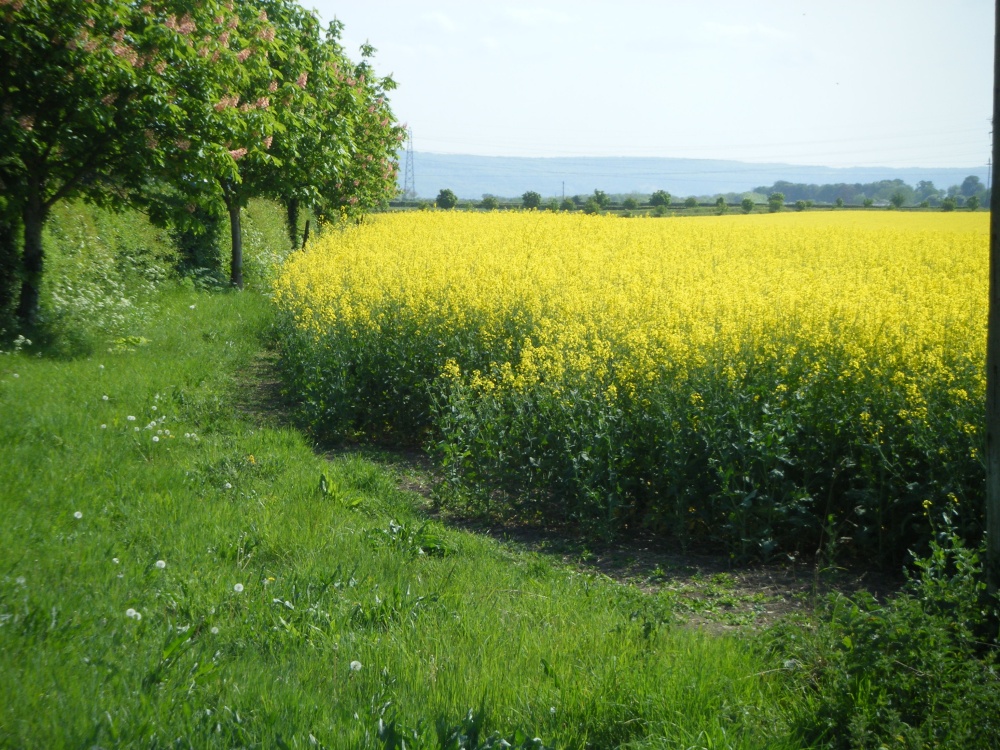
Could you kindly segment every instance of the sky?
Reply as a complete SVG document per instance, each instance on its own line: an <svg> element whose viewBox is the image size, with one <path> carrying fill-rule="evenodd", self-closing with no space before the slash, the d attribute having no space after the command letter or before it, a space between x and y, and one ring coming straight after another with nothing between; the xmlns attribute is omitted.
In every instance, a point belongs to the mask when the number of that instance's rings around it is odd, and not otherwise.
<svg viewBox="0 0 1000 750"><path fill-rule="evenodd" d="M391 75L399 87L389 96L396 117L411 128L416 151L501 156L650 156L835 166L958 167L985 165L990 156L994 19L993 0L844 0L817 2L774 0L662 0L658 2L563 0L492 2L449 1L299 0L327 22L336 18L344 24L343 43L353 60L366 40L377 49L373 64L378 75Z"/></svg>

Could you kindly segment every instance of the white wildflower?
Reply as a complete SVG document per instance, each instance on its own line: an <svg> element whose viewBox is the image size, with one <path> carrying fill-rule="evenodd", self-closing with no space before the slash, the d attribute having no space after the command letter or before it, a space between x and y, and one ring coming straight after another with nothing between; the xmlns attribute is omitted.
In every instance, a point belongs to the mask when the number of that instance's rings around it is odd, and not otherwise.
<svg viewBox="0 0 1000 750"><path fill-rule="evenodd" d="M360 661L355 660L350 662L350 670L353 672L357 672L361 670L363 665Z"/></svg>
<svg viewBox="0 0 1000 750"><path fill-rule="evenodd" d="M244 589L244 587L242 583L236 583L233 588L236 593L242 593Z"/></svg>

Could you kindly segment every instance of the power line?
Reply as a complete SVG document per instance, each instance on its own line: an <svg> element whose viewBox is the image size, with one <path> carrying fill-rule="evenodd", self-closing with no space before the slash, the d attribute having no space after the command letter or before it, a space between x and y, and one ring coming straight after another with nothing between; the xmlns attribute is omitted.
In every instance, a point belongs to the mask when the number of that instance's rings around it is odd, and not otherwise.
<svg viewBox="0 0 1000 750"><path fill-rule="evenodd" d="M413 139L412 128L408 128L407 132L408 136L408 141L405 164L403 198L407 200L412 200L416 198L414 156Z"/></svg>

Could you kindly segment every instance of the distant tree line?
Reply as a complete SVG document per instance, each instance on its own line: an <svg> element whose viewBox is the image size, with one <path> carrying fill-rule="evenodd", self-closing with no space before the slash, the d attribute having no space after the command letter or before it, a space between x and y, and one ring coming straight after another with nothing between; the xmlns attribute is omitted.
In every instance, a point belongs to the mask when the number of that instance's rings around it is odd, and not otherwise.
<svg viewBox="0 0 1000 750"><path fill-rule="evenodd" d="M396 194L397 152L405 130L397 125L385 96L396 84L375 75L368 61L375 50L365 44L360 63L351 62L340 45L341 24L335 21L323 30L317 17L293 0L146 0L19 0L0 4L0 288L0 314L14 310L23 323L31 323L37 312L45 258L42 229L55 203L77 197L113 207L140 206L155 222L181 232L198 232L228 219L231 232L231 284L242 287L242 252L240 211L251 197L271 197L286 205L291 245L297 245L297 216L304 206L322 213L359 217Z"/></svg>
<svg viewBox="0 0 1000 750"><path fill-rule="evenodd" d="M614 209L627 213L643 209L657 215L664 215L671 207L689 209L713 208L718 213L726 213L731 208L738 208L744 213L751 213L759 207L770 212L782 211L787 205L800 211L820 205L835 207L911 206L938 207L946 211L961 207L972 210L989 205L990 193L977 176L971 175L960 184L939 190L931 181L920 181L915 188L898 179L867 183L814 185L779 181L770 186L760 186L743 193L730 193L701 196L676 197L661 188L650 193L609 194L596 188L592 194L579 194L562 198L544 198L538 191L527 191L518 197L503 198L485 193L480 202L462 201L451 189L442 189L435 202L438 208L475 208L490 210L518 208L560 211L581 211L592 214ZM430 207L430 203L422 203L423 207Z"/></svg>
<svg viewBox="0 0 1000 750"><path fill-rule="evenodd" d="M940 206L950 198L956 206L963 206L972 197L977 205L989 205L989 192L977 176L969 175L961 184L940 189L931 181L919 181L914 188L899 179L862 183L808 184L779 181L770 186L754 187L754 192L765 194L782 193L788 202L805 201L836 205L852 205L861 206L884 202L898 206L918 206L925 203L929 206Z"/></svg>

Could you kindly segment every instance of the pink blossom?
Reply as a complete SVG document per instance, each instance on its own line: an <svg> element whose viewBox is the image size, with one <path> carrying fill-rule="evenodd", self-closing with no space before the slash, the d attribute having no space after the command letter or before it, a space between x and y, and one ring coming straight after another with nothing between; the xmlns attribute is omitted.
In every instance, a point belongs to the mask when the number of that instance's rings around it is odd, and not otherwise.
<svg viewBox="0 0 1000 750"><path fill-rule="evenodd" d="M162 75L165 71L167 67L167 61L161 61L154 68L158 75Z"/></svg>
<svg viewBox="0 0 1000 750"><path fill-rule="evenodd" d="M268 18L265 10L262 9L258 15L258 19L263 22L267 22Z"/></svg>
<svg viewBox="0 0 1000 750"><path fill-rule="evenodd" d="M218 40L220 45L224 47L228 47L230 35L230 31L224 31L220 36Z"/></svg>
<svg viewBox="0 0 1000 750"><path fill-rule="evenodd" d="M273 26L269 26L262 29L258 32L258 37L263 40L269 42L273 41L275 37L276 31Z"/></svg>
<svg viewBox="0 0 1000 750"><path fill-rule="evenodd" d="M269 85L268 88L269 92L274 93L277 91L278 87L278 83L276 80L272 80Z"/></svg>
<svg viewBox="0 0 1000 750"><path fill-rule="evenodd" d="M238 17L234 16L228 20L227 27L230 29L234 29L238 26L239 22ZM231 6L229 10L232 10Z"/></svg>
<svg viewBox="0 0 1000 750"><path fill-rule="evenodd" d="M259 109L267 109L269 106L269 98L265 96L266 97L261 97L255 102L254 106Z"/></svg>
<svg viewBox="0 0 1000 750"><path fill-rule="evenodd" d="M296 85L300 88L304 89L307 83L308 77L308 71L303 71L299 76L296 81Z"/></svg>
<svg viewBox="0 0 1000 750"><path fill-rule="evenodd" d="M196 209L196 208L195 204L191 203L187 203L185 207L186 209L189 213L194 213Z"/></svg>
<svg viewBox="0 0 1000 750"><path fill-rule="evenodd" d="M112 105L117 99L117 94L113 92L102 97L101 102L103 105L108 106Z"/></svg>
<svg viewBox="0 0 1000 750"><path fill-rule="evenodd" d="M265 149L269 149L271 146L274 137L269 135L263 139L263 144L264 142Z"/></svg>
<svg viewBox="0 0 1000 750"><path fill-rule="evenodd" d="M28 132L32 131L34 127L34 115L23 115L18 118L18 122L22 129Z"/></svg>
<svg viewBox="0 0 1000 750"><path fill-rule="evenodd" d="M252 54L252 48L246 48L237 53L237 60L241 63L245 62Z"/></svg>
<svg viewBox="0 0 1000 750"><path fill-rule="evenodd" d="M125 28L118 28L113 35L113 39L121 43L124 39L125 33Z"/></svg>
<svg viewBox="0 0 1000 750"><path fill-rule="evenodd" d="M237 161L247 154L247 148L238 148L240 149L230 150L229 153L232 158Z"/></svg>
<svg viewBox="0 0 1000 750"><path fill-rule="evenodd" d="M191 145L191 141L187 139L181 139L175 142L178 149L182 151L187 151Z"/></svg>

